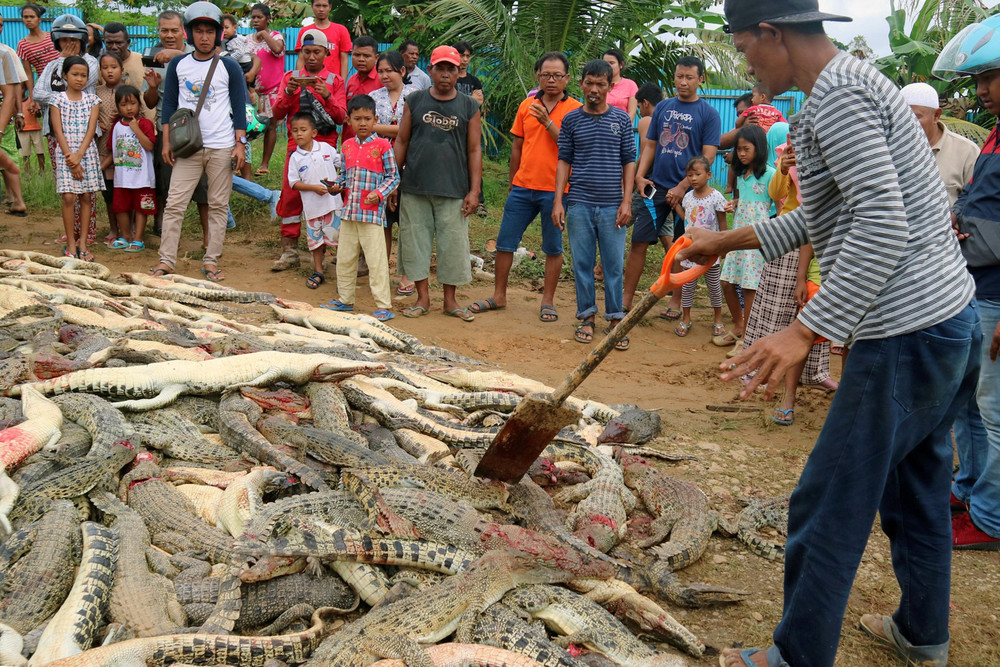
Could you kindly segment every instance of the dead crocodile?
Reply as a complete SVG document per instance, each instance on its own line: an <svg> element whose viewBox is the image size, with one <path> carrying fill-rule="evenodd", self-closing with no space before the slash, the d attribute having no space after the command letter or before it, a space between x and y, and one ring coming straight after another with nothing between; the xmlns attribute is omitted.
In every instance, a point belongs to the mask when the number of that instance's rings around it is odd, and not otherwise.
<svg viewBox="0 0 1000 667"><path fill-rule="evenodd" d="M385 370L383 365L371 362L349 361L326 355L305 355L282 352L262 352L198 362L179 360L150 364L139 370L128 368L98 368L75 372L31 385L43 394L57 394L71 392L86 392L129 399L115 404L118 409L147 410L164 406L183 394L207 395L242 386L262 386L281 381L303 384L311 380L337 381L358 374L373 373ZM13 387L9 393L19 395L19 387Z"/></svg>

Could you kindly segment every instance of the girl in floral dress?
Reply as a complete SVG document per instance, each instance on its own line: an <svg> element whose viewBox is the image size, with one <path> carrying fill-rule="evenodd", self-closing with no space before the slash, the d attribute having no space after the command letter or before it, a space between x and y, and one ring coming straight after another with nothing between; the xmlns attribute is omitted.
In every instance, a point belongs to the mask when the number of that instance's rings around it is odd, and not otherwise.
<svg viewBox="0 0 1000 667"><path fill-rule="evenodd" d="M100 101L96 94L85 92L90 72L88 63L81 56L69 56L63 62L62 75L67 85L66 90L57 94L50 107L50 122L52 133L58 146L55 157L56 192L62 197L62 214L67 241L63 254L89 261L94 259L87 247L88 235L81 230L78 236L74 229L74 206L79 205L81 219L94 221L90 216L91 203L97 192L105 188L95 141L98 120ZM90 236L97 231L91 230Z"/></svg>
<svg viewBox="0 0 1000 667"><path fill-rule="evenodd" d="M765 132L758 125L747 125L740 129L736 137L736 158L732 167L736 174L738 198L727 203L726 210L734 213L733 230L767 220L772 213L773 203L768 193L770 182L775 172L774 167L768 164L768 146ZM732 316L737 337L742 338L765 261L759 250L740 250L727 253L720 277L724 294ZM741 310L735 285L741 286L745 306ZM739 342L727 356L735 356L743 348Z"/></svg>

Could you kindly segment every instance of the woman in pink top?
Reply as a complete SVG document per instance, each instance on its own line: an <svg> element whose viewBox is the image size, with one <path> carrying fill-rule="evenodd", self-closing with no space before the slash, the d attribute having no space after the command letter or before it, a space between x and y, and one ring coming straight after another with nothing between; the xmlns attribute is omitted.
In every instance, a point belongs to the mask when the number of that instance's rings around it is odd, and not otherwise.
<svg viewBox="0 0 1000 667"><path fill-rule="evenodd" d="M251 49L260 58L260 67L256 74L255 89L258 95L258 117L272 119L273 115L271 108L276 96L285 70L284 65L285 42L282 33L268 29L271 16L271 9L265 4L254 4L251 13L251 26L256 32L250 36ZM269 162L276 143L276 124L269 121L264 137L261 163L256 172L258 176L269 172Z"/></svg>
<svg viewBox="0 0 1000 667"><path fill-rule="evenodd" d="M623 78L621 74L625 64L624 55L619 49L611 48L604 53L603 60L611 66L613 73L612 87L607 96L607 101L609 105L617 107L628 113L630 118L634 123L637 110L637 101L635 96L638 90L637 84L629 79Z"/></svg>

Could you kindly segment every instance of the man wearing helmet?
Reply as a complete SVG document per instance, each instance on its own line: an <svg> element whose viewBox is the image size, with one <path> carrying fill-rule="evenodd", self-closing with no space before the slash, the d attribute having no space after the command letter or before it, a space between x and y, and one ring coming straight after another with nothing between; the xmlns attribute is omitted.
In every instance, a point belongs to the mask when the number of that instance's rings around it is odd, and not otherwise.
<svg viewBox="0 0 1000 667"><path fill-rule="evenodd" d="M984 145L975 164L972 177L953 207L954 222L970 272L975 280L984 337L992 343L983 347L977 396L969 403L969 429L955 432L959 469L952 486L952 544L954 549L1000 550L1000 367L996 362L1000 341L1000 136L996 125ZM968 26L946 45L934 66L934 74L949 79L964 76L973 76L980 104L991 113L1000 117L1000 16L993 16L982 22Z"/></svg>
<svg viewBox="0 0 1000 667"><path fill-rule="evenodd" d="M851 19L819 12L817 0L725 0L725 12L736 50L746 55L748 70L774 95L798 86L809 97L791 121L802 203L794 212L729 232L688 229L693 244L677 257L706 261L734 249L759 249L768 260L811 241L821 268L822 286L788 328L760 339L723 366L725 381L758 370L740 395L745 398L763 383L769 400L787 372L806 357L818 335L851 344L838 391L789 503L782 615L767 649L724 649L719 663L727 666L833 667L851 590L877 514L891 545L892 564L902 594L893 615L864 614L859 619L862 631L912 666L943 667L948 662L951 549L949 512L945 504L952 470L951 423L973 394L978 380L982 336L973 285L950 225L947 193L924 134L896 86L869 64L837 49L824 32L823 21Z"/></svg>
<svg viewBox="0 0 1000 667"><path fill-rule="evenodd" d="M217 55L223 31L221 10L210 2L200 1L189 6L184 14L184 24L188 42L195 48L192 53L176 56L169 62L164 80L164 92L162 105L163 161L173 167L169 193L163 218L159 264L150 271L156 276L174 272L184 213L193 192L203 174L207 177L209 218L202 272L210 281L221 281L224 277L218 266L225 233L229 199L232 187L232 160L239 171L245 161L246 125L245 110L247 91L242 70L237 62L230 57ZM195 110L206 82L209 86L198 119L204 148L187 158L175 158L170 148L169 119L180 108Z"/></svg>

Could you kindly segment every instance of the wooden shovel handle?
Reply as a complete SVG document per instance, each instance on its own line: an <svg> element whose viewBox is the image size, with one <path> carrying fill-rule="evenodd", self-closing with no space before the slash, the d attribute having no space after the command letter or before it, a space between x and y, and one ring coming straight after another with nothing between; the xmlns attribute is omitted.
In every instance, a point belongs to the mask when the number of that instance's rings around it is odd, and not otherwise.
<svg viewBox="0 0 1000 667"><path fill-rule="evenodd" d="M688 237L682 237L672 245L664 260L659 277L650 290L610 332L602 341L586 358L552 393L552 400L555 405L561 405L588 376L616 345L648 312L659 300L669 292L702 275L715 263L715 258L711 258L709 262L676 274L670 274L677 253L692 243Z"/></svg>

